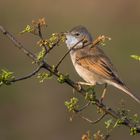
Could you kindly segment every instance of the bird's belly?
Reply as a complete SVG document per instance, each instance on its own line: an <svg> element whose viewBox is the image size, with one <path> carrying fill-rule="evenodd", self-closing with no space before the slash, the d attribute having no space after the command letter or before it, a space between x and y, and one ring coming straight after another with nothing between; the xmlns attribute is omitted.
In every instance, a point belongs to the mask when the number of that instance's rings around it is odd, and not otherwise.
<svg viewBox="0 0 140 140"><path fill-rule="evenodd" d="M87 82L92 84L95 85L96 83L99 84L104 84L105 83L104 79L97 74L93 72L92 72L78 64L75 64L75 68L77 72L80 76L82 78Z"/></svg>

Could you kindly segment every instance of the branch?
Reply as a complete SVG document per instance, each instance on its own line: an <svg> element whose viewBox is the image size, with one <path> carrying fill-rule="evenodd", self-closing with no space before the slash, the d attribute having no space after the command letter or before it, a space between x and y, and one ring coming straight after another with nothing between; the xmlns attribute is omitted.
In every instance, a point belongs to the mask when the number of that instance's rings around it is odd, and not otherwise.
<svg viewBox="0 0 140 140"><path fill-rule="evenodd" d="M101 35L95 40L94 40L92 44L93 44L92 48L93 47L96 45L100 44L101 42L105 42L106 38L107 40L111 40L111 38L103 35Z"/></svg>
<svg viewBox="0 0 140 140"><path fill-rule="evenodd" d="M43 36L41 30L41 26L39 22L37 26L38 26L38 32L39 36L41 39L42 40L43 40Z"/></svg>
<svg viewBox="0 0 140 140"><path fill-rule="evenodd" d="M62 38L58 39L56 43L53 44L51 48L48 49L46 53L50 53L51 50L55 48L53 47L56 47L61 40L61 39Z"/></svg>
<svg viewBox="0 0 140 140"><path fill-rule="evenodd" d="M90 47L93 47L99 44L100 43L105 41L106 39L111 40L111 38L103 35L102 35L98 37L95 41L88 43L85 45L81 47L81 48L85 47L89 45L93 45ZM82 39L75 44L74 43L73 47L70 48L59 61L55 68L56 70L65 58L70 52L70 51L76 47L80 42L84 41L85 37L82 38ZM85 39L85 41L86 41L86 40ZM78 49L79 49L79 48L78 47Z"/></svg>
<svg viewBox="0 0 140 140"><path fill-rule="evenodd" d="M36 57L33 53L26 49L24 47L17 39L16 41L16 38L4 28L2 28L4 27L0 25L0 31L10 39L16 47L24 52L27 56L33 60L37 59L36 58Z"/></svg>
<svg viewBox="0 0 140 140"><path fill-rule="evenodd" d="M17 48L18 48L30 58L35 61L37 61L36 56L26 49L25 49L23 45L15 39L16 38L1 26L0 27L0 31L10 39ZM94 99L93 103L91 104L95 105L100 108L107 114L111 115L112 117L116 119L120 119L120 120L122 119L120 115L114 110L103 104L97 99ZM80 90L76 83L71 80L70 78L67 78L63 81L71 87L75 89L78 93L85 97L86 95L86 91L82 86ZM59 78L61 74L61 76L66 76L64 75L57 70L55 69L54 71L54 68L43 60L38 64L42 64L42 68L46 69L48 71L54 75ZM136 128L137 133L140 133L140 126L135 126L132 121L127 118L124 118L122 125L124 125L130 128L130 129L132 128Z"/></svg>
<svg viewBox="0 0 140 140"><path fill-rule="evenodd" d="M14 79L8 82L11 82L9 83L14 82L20 81L30 78L40 71L40 70L42 67L42 65L38 66L40 67L36 67L38 68L34 70L34 71L27 75L19 78Z"/></svg>
<svg viewBox="0 0 140 140"><path fill-rule="evenodd" d="M78 109L74 109L75 112L78 113L82 111L87 108L90 104L91 102L90 101L81 108L77 110Z"/></svg>
<svg viewBox="0 0 140 140"><path fill-rule="evenodd" d="M70 52L71 50L75 48L78 44L84 40L84 38L79 41L74 45L72 45L74 46L70 48L59 61L55 67L56 71L57 70L59 66L65 58Z"/></svg>
<svg viewBox="0 0 140 140"><path fill-rule="evenodd" d="M80 42L84 41L85 37L83 38L71 47L64 55L59 61L55 67L55 69L59 69L58 68L67 55L69 54L71 50L75 48ZM82 48L87 46L93 44L93 46L97 45L97 43L95 44L91 43L87 43L87 44L81 47ZM78 49L79 49L79 48L78 47Z"/></svg>
<svg viewBox="0 0 140 140"><path fill-rule="evenodd" d="M80 116L81 118L88 122L92 124L95 124L102 120L107 114L108 113L104 113L104 114L100 116L97 120L93 121L81 115Z"/></svg>

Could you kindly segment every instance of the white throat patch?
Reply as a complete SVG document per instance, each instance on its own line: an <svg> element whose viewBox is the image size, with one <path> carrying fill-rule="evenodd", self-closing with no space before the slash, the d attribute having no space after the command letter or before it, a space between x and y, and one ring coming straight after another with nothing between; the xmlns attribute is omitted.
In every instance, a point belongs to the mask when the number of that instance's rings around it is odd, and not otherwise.
<svg viewBox="0 0 140 140"><path fill-rule="evenodd" d="M75 37L71 35L66 35L67 40L66 40L66 44L67 44L68 49L69 49L74 46L75 44L78 43L77 46L82 46L83 44L82 42L79 42L79 40ZM79 43L78 42L79 42Z"/></svg>

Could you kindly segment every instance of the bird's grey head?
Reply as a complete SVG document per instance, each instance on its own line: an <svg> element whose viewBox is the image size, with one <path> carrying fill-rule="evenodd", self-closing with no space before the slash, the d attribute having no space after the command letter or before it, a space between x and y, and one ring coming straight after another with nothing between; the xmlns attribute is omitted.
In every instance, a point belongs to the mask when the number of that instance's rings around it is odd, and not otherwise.
<svg viewBox="0 0 140 140"><path fill-rule="evenodd" d="M72 48L76 43L77 45L73 48L80 48L85 45L92 42L92 37L91 35L85 27L80 25L81 26L77 26L72 29L68 32L66 34L66 42L67 46L69 49Z"/></svg>

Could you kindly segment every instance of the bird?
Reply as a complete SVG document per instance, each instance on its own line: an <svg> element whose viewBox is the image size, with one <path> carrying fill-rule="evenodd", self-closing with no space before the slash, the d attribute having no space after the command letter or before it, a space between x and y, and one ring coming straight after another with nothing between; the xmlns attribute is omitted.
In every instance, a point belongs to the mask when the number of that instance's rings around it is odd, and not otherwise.
<svg viewBox="0 0 140 140"><path fill-rule="evenodd" d="M94 41L91 34L90 33L87 29L87 28L81 25L78 25L70 30L70 31L65 32L66 40L65 42L67 47L70 51L70 56L74 67L76 71L79 75L85 82L79 82L79 84L86 85L94 86L97 84L104 84L105 86L103 93L101 97L101 101L102 101L105 95L107 86L110 85L111 85L119 89L128 95L132 98L137 102L140 103L140 99L129 90L124 83L119 77L116 69L110 59L104 52L101 48L100 44L96 45L93 46L93 41Z"/></svg>

